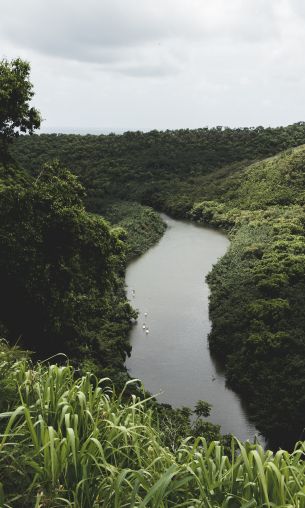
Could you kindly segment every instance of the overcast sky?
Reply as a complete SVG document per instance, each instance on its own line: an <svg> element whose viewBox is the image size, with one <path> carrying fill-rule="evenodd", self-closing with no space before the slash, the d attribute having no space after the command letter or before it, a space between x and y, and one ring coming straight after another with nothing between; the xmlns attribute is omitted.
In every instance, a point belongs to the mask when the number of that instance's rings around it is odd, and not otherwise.
<svg viewBox="0 0 305 508"><path fill-rule="evenodd" d="M16 0L12 1L0 0L0 57L14 58L19 56L31 62L31 77L36 93L34 103L42 113L44 120L43 131L68 128L91 130L102 128L139 130L185 128L222 125L231 126L284 125L305 119L305 0Z"/></svg>

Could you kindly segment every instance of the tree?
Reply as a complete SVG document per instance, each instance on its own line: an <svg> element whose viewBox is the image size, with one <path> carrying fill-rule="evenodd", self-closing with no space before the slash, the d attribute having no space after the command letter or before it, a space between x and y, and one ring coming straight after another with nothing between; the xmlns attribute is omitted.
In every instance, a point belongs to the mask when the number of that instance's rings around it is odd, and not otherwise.
<svg viewBox="0 0 305 508"><path fill-rule="evenodd" d="M202 400L198 400L195 406L194 412L197 416L198 417L207 417L209 416L211 411L212 405L207 402Z"/></svg>
<svg viewBox="0 0 305 508"><path fill-rule="evenodd" d="M75 176L56 161L45 166L36 180L26 174L24 183L20 178L15 182L5 176L0 184L0 322L8 330L7 337L11 343L21 340L24 345L44 357L60 351L82 360L92 356L101 369L118 363L120 370L130 347L126 337L131 319L136 317L125 297L119 273L125 266L124 243L111 230L109 226L101 217L87 213L83 205L84 190Z"/></svg>
<svg viewBox="0 0 305 508"><path fill-rule="evenodd" d="M4 147L22 132L25 133L33 134L34 130L40 128L41 118L39 111L33 107L30 107L30 102L34 94L32 84L29 80L30 64L18 58L11 61L4 59L0 61L0 142Z"/></svg>

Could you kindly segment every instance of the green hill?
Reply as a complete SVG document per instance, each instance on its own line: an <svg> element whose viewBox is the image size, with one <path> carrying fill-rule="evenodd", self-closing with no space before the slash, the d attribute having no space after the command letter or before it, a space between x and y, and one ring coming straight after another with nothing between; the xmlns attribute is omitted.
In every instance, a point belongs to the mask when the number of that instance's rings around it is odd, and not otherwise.
<svg viewBox="0 0 305 508"><path fill-rule="evenodd" d="M305 211L303 206L305 183L305 147L301 146L245 168L224 180L221 200L205 201L194 206L191 215L195 220L225 228L229 231L231 242L230 250L214 268L208 279L211 289L210 313L212 320L212 331L210 337L211 350L225 359L229 383L238 391L244 394L250 405L250 411L256 423L272 445L292 446L294 441L303 436L305 407L305 322L303 310L303 300L305 292Z"/></svg>
<svg viewBox="0 0 305 508"><path fill-rule="evenodd" d="M247 166L250 162L260 160L284 150L305 143L305 124L301 122L287 127L267 128L262 127L238 129L222 128L168 131L163 132L153 131L147 133L137 132L128 132L123 135L82 136L78 135L47 134L28 136L20 136L12 148L12 153L21 166L32 172L39 172L43 163L53 159L58 159L79 177L87 192L87 205L90 211L102 212L108 199L136 201L169 211L183 217L193 202L208 195L221 193L222 180L226 175L230 175L240 168Z"/></svg>
<svg viewBox="0 0 305 508"><path fill-rule="evenodd" d="M264 208L274 205L281 205L285 206L293 204L298 204L303 205L305 196L305 175L304 171L305 145L282 152L280 154L256 163L237 173L227 181L227 189L222 200L226 201L230 200L230 207L238 206L240 208L248 209L252 210Z"/></svg>

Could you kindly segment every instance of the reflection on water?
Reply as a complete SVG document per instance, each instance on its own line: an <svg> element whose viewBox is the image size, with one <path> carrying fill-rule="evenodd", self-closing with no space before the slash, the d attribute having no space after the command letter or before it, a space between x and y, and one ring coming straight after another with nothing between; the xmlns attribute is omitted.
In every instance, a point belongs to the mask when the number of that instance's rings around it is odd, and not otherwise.
<svg viewBox="0 0 305 508"><path fill-rule="evenodd" d="M133 306L139 310L138 322L131 332L132 353L126 364L131 375L142 380L147 390L154 394L160 393L157 400L171 404L175 407L184 406L193 407L199 399L206 400L213 405L210 420L221 425L222 433L232 433L240 439L253 439L257 432L254 426L249 420L239 397L232 391L226 387L223 369L211 358L208 347L207 338L210 328L208 313L208 302L209 290L205 281L205 277L219 257L223 256L229 244L226 237L213 229L200 227L193 224L165 217L168 227L161 241L145 254L130 264L126 276L129 298Z"/></svg>

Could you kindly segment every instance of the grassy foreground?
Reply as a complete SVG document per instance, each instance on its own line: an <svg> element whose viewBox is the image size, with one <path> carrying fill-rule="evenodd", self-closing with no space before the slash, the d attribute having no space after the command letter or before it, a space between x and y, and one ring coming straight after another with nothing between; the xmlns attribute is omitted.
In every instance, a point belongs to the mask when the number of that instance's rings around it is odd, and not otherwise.
<svg viewBox="0 0 305 508"><path fill-rule="evenodd" d="M230 457L224 454L223 448L215 441L207 445L204 437L184 440L175 454L162 444L162 429L157 428L152 410L147 408L147 403L134 396L116 395L105 379L99 381L89 373L79 379L73 367L41 364L35 366L21 353L2 344L0 350L1 437L0 442L0 507L118 507L230 507L305 507L305 484L304 443L299 443L292 454L282 450L274 454L270 451L264 451L260 446L233 442Z"/></svg>

